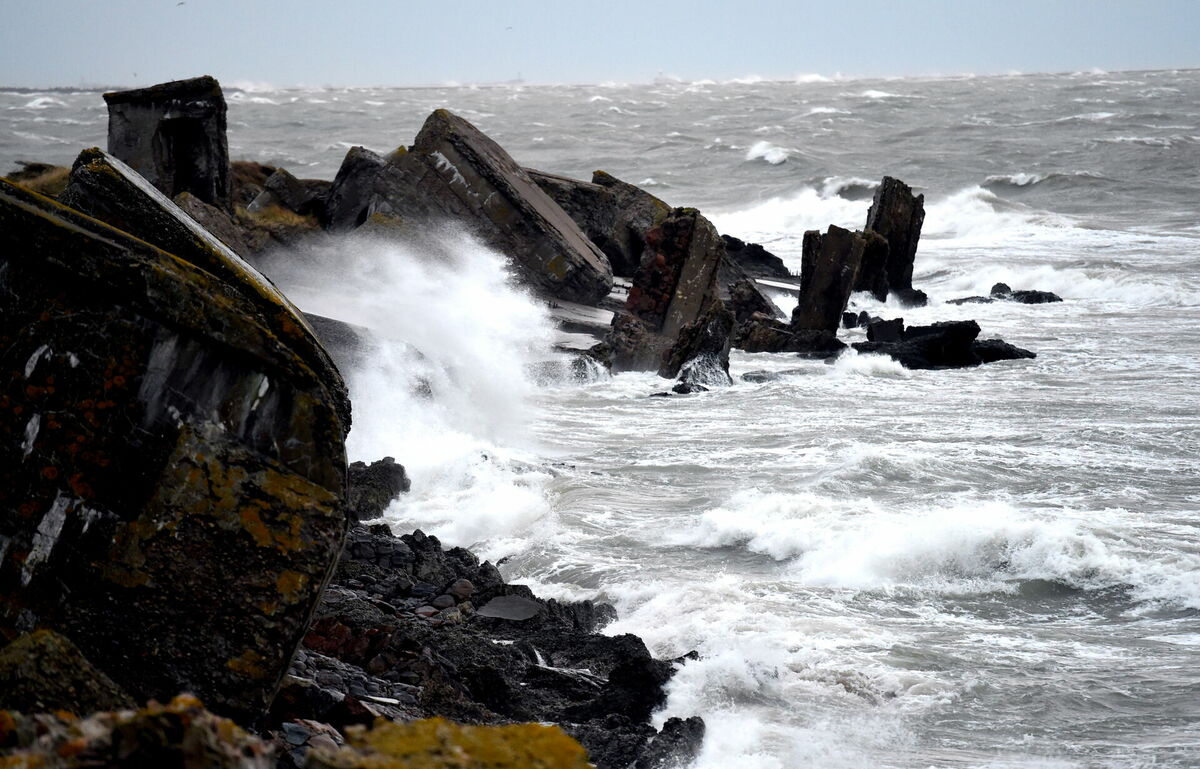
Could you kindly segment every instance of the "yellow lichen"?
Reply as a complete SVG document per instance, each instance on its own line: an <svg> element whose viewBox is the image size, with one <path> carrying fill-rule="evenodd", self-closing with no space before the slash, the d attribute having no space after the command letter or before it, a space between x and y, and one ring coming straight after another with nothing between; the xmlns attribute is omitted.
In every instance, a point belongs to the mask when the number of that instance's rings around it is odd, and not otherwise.
<svg viewBox="0 0 1200 769"><path fill-rule="evenodd" d="M332 769L585 769L590 766L585 749L556 726L529 724L494 726L469 726L434 718L414 722L396 723L381 720L370 730L350 728L348 746L336 751L316 748L309 757L309 769Z"/></svg>
<svg viewBox="0 0 1200 769"><path fill-rule="evenodd" d="M241 655L226 662L226 667L239 674L249 678L260 679L266 677L266 671L263 664L264 660L263 656L254 650L245 650ZM173 700L172 706L176 705Z"/></svg>
<svg viewBox="0 0 1200 769"><path fill-rule="evenodd" d="M288 603L292 603L303 597L304 590L308 583L308 577L298 572L290 570L285 570L278 577L276 581L277 588L280 593Z"/></svg>

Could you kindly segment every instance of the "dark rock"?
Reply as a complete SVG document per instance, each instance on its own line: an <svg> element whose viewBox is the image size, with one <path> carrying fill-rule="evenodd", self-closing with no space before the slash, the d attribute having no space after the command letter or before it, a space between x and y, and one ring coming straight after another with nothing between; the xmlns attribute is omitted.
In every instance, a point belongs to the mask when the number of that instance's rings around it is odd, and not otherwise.
<svg viewBox="0 0 1200 769"><path fill-rule="evenodd" d="M686 719L674 717L668 719L659 734L655 736L637 759L634 769L666 769L690 765L698 755L706 732L706 725L702 718L694 716Z"/></svg>
<svg viewBox="0 0 1200 769"><path fill-rule="evenodd" d="M84 716L96 710L110 710L134 707L134 701L103 672L90 663L73 643L53 631L39 630L31 634L22 636L0 650L0 710L17 710L29 713L65 711Z"/></svg>
<svg viewBox="0 0 1200 769"><path fill-rule="evenodd" d="M208 204L232 212L230 168L226 135L226 105L219 83L213 77L205 76L187 80L175 81L140 89L103 94L109 112L108 149L111 154L127 164L170 199L186 190Z"/></svg>
<svg viewBox="0 0 1200 769"><path fill-rule="evenodd" d="M970 296L957 299L949 300L945 303L953 305L974 304L987 304L992 303L996 300L992 297L974 296Z"/></svg>
<svg viewBox="0 0 1200 769"><path fill-rule="evenodd" d="M632 277L640 263L645 246L645 233L660 222L669 214L672 207L646 191L618 179L603 171L595 171L591 183L526 169L532 179L557 203L567 212L585 234L609 259L614 275Z"/></svg>
<svg viewBox="0 0 1200 769"><path fill-rule="evenodd" d="M633 370L658 370L666 362L665 357L685 326L698 320L706 310L720 303L717 271L724 252L722 243L714 227L694 209L674 209L661 223L646 232L646 248L626 303L627 314L618 313L606 342L608 346L609 364L614 372Z"/></svg>
<svg viewBox="0 0 1200 769"><path fill-rule="evenodd" d="M902 340L904 335L904 323L902 317L897 319L872 321L867 328L867 341L872 342L898 342Z"/></svg>
<svg viewBox="0 0 1200 769"><path fill-rule="evenodd" d="M892 296L896 298L900 305L904 307L913 308L923 307L928 305L928 297L925 292L917 289L908 288L908 289L901 288L893 291Z"/></svg>
<svg viewBox="0 0 1200 769"><path fill-rule="evenodd" d="M523 621L534 618L543 609L542 604L532 600L513 595L507 595L495 598L479 608L476 613L481 616L512 621Z"/></svg>
<svg viewBox="0 0 1200 769"><path fill-rule="evenodd" d="M299 180L286 170L279 168L263 183L263 191L246 207L253 214L275 204L302 216L315 216L319 219L324 218L326 205L332 188L332 182L320 180Z"/></svg>
<svg viewBox="0 0 1200 769"><path fill-rule="evenodd" d="M251 161L236 161L231 161L231 172L232 198L235 208L248 206L263 190L265 182L277 169L273 166Z"/></svg>
<svg viewBox="0 0 1200 769"><path fill-rule="evenodd" d="M335 369L314 370L308 363L317 347L297 315L222 247L211 249L203 269L47 199L0 181L0 367L14 374L0 384L0 447L0 635L8 638L35 625L55 630L74 642L88 659L137 699L166 698L186 687L209 700L215 710L251 719L263 713L287 667L345 538L345 423L339 418L337 393L343 386Z"/></svg>
<svg viewBox="0 0 1200 769"><path fill-rule="evenodd" d="M284 677L279 690L271 705L270 716L271 723L276 723L299 719L326 720L332 709L344 699L346 693L320 685L317 681L289 674Z"/></svg>
<svg viewBox="0 0 1200 769"><path fill-rule="evenodd" d="M853 312L843 312L841 318L841 328L846 329L856 328L859 326L858 319L858 314Z"/></svg>
<svg viewBox="0 0 1200 769"><path fill-rule="evenodd" d="M924 217L923 196L914 196L910 187L895 178L885 176L876 191L867 218L865 230L874 231L886 239L888 247L881 261L882 248L868 247L854 290L869 291L881 302L888 293L896 294L908 306L920 306L923 294L912 289L912 278L914 261Z"/></svg>
<svg viewBox="0 0 1200 769"><path fill-rule="evenodd" d="M747 243L735 237L722 235L727 257L750 277L758 278L791 281L794 277L780 258L770 253L759 244Z"/></svg>
<svg viewBox="0 0 1200 769"><path fill-rule="evenodd" d="M403 466L390 457L386 457L369 465L362 462L352 462L348 469L348 516L352 522L356 522L380 518L389 505L403 493L408 492L412 486Z"/></svg>
<svg viewBox="0 0 1200 769"><path fill-rule="evenodd" d="M322 226L333 231L346 231L363 225L371 214L376 180L386 165L386 160L381 156L361 146L355 146L348 151L337 173L329 191L321 221Z"/></svg>
<svg viewBox="0 0 1200 769"><path fill-rule="evenodd" d="M202 201L186 190L175 197L174 202L180 209L194 220L204 229L238 255L243 257L261 251L267 240L265 233L251 231L224 211Z"/></svg>
<svg viewBox="0 0 1200 769"><path fill-rule="evenodd" d="M431 113L409 151L394 153L374 175L369 169L356 175L370 186L369 192L346 189L352 185L339 174L330 195L331 216L346 221L339 198L367 198L369 204L356 215L354 220L375 221L382 225L416 229L455 220L467 226L486 243L508 257L525 283L552 297L584 303L597 303L610 293L613 283L609 261L558 205L545 194L500 146L462 118L443 109Z"/></svg>
<svg viewBox="0 0 1200 769"><path fill-rule="evenodd" d="M457 579L447 588L447 593L453 596L459 601L464 601L469 600L476 590L473 583L466 579Z"/></svg>
<svg viewBox="0 0 1200 769"><path fill-rule="evenodd" d="M857 343L852 346L861 352L888 354L908 369L934 369L967 367L979 365L982 361L972 348L980 329L974 320L936 323L928 326L913 326L906 329L901 342L867 342Z"/></svg>
<svg viewBox="0 0 1200 769"><path fill-rule="evenodd" d="M676 394L685 395L704 392L708 392L710 388L701 384L687 381L680 381L672 387L672 392Z"/></svg>
<svg viewBox="0 0 1200 769"><path fill-rule="evenodd" d="M726 305L734 315L736 323L741 324L746 322L756 313L771 317L778 317L780 313L776 305L762 293L750 279L740 279L729 285L728 298L724 300Z"/></svg>
<svg viewBox="0 0 1200 769"><path fill-rule="evenodd" d="M841 314L845 310L859 270L866 241L862 236L831 224L824 236L818 231L805 232L803 242L802 265L799 302L792 315L792 326L797 329L825 331L835 334L840 324Z"/></svg>
<svg viewBox="0 0 1200 769"><path fill-rule="evenodd" d="M1037 358L1036 353L1017 347L999 339L976 340L972 346L973 351L985 364L1002 360L1027 359Z"/></svg>
<svg viewBox="0 0 1200 769"><path fill-rule="evenodd" d="M755 315L745 324L739 326L732 345L746 352L793 352L812 357L824 357L836 354L845 348L845 344L839 341L833 333L821 330L799 329L775 319L761 315Z"/></svg>
<svg viewBox="0 0 1200 769"><path fill-rule="evenodd" d="M269 744L245 732L234 723L207 711L195 697L180 694L164 706L152 701L143 708L96 713L82 719L66 714L25 715L18 713L4 713L6 744L3 749L5 765L15 767L44 767L48 769L88 769L92 767L178 769L275 769L275 757Z"/></svg>
<svg viewBox="0 0 1200 769"><path fill-rule="evenodd" d="M456 606L457 604L455 597L444 593L433 600L430 605L439 610L445 610Z"/></svg>
<svg viewBox="0 0 1200 769"><path fill-rule="evenodd" d="M1012 290L1007 284L997 283L992 288L990 293L992 298L1026 304L1035 304L1061 302L1062 298L1051 292L1036 290Z"/></svg>
<svg viewBox="0 0 1200 769"><path fill-rule="evenodd" d="M626 769L634 765L650 740L655 734L655 730L649 724L632 722L629 718L619 714L612 714L602 719L578 724L563 724L564 730L582 744L587 749L589 758L600 769Z"/></svg>
<svg viewBox="0 0 1200 769"><path fill-rule="evenodd" d="M681 377L681 383L693 386L714 387L728 386L732 381L728 373L731 336L734 324L734 316L721 304L716 304L694 322L681 329L675 343L668 352L658 373L665 378Z"/></svg>
<svg viewBox="0 0 1200 769"><path fill-rule="evenodd" d="M355 371L367 358L372 346L372 336L369 329L339 320L305 312L304 317L318 339L340 371L349 373Z"/></svg>
<svg viewBox="0 0 1200 769"><path fill-rule="evenodd" d="M332 391L338 411L347 431L350 427L350 406L348 392L336 367L299 311L271 282L203 228L121 161L93 147L82 152L74 164L68 186L61 198L61 202L138 238L216 276L252 303L271 323L272 331L280 336L282 342L290 346Z"/></svg>

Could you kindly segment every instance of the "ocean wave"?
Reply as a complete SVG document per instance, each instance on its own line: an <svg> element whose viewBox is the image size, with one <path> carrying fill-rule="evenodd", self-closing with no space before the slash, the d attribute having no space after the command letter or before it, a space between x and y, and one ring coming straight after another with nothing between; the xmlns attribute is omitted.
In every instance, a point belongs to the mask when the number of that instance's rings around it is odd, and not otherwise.
<svg viewBox="0 0 1200 769"><path fill-rule="evenodd" d="M871 199L880 182L858 177L831 176L824 178L821 182L820 194L823 199L838 196L851 200Z"/></svg>
<svg viewBox="0 0 1200 769"><path fill-rule="evenodd" d="M999 501L965 504L922 512L890 510L871 499L833 499L812 493L784 494L750 490L737 495L724 506L705 511L697 525L674 535L673 543L709 548L736 546L791 563L791 576L805 585L853 589L885 589L909 587L946 593L1016 592L1023 581L1044 580L1087 591L1122 589L1135 601L1200 610L1200 556L1180 554L1166 555L1134 545L1139 539L1118 514L1108 510L1073 518L1059 513L1050 518L1027 513Z"/></svg>
<svg viewBox="0 0 1200 769"><path fill-rule="evenodd" d="M850 111L832 107L818 106L810 109L806 114L806 116L839 114L846 115L852 114Z"/></svg>
<svg viewBox="0 0 1200 769"><path fill-rule="evenodd" d="M399 528L420 528L458 546L486 542L485 558L504 550L515 551L531 542L530 532L553 524L544 488L551 475L542 469L527 438L528 422L536 412L531 403L536 391L535 362L548 358L552 326L542 305L512 285L505 259L466 236L448 232L427 239L397 242L361 237L330 239L278 256L267 264L267 272L300 308L373 329L373 350L364 363L345 373L355 408L355 426L346 443L350 459L372 461L386 455L399 458L412 478L412 491L393 504L385 518Z"/></svg>
<svg viewBox="0 0 1200 769"><path fill-rule="evenodd" d="M1096 182L1114 181L1098 173L1085 170L1078 170L1069 172L1055 172L1039 173L1021 172L1010 174L992 175L987 177L984 182L984 187L1009 188L1032 188L1043 184L1056 188L1092 184Z"/></svg>
<svg viewBox="0 0 1200 769"><path fill-rule="evenodd" d="M772 165L778 165L787 161L790 155L789 150L766 141L759 141L750 147L745 156L746 161L751 161L761 159Z"/></svg>
<svg viewBox="0 0 1200 769"><path fill-rule="evenodd" d="M796 75L793 79L793 83L800 84L827 83L834 82L835 78L832 78L814 73Z"/></svg>
<svg viewBox="0 0 1200 769"><path fill-rule="evenodd" d="M1016 288L1034 288L1053 292L1068 300L1095 300L1107 303L1146 307L1200 307L1200 294L1189 290L1171 276L1158 283L1143 272L1125 267L1064 268L1047 265L1011 265L973 261L965 273L955 269L959 274L939 284L938 294L948 297L988 294L992 285L1001 281ZM939 253L917 258L923 269L948 264Z"/></svg>
<svg viewBox="0 0 1200 769"><path fill-rule="evenodd" d="M23 105L23 109L45 109L55 107L68 107L67 103L57 98L46 96L42 96L32 99Z"/></svg>

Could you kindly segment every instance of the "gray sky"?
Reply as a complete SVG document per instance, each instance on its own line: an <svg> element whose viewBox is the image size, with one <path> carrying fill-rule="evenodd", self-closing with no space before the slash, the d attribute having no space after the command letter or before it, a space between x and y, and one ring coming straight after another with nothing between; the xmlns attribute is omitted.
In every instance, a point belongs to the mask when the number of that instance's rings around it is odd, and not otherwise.
<svg viewBox="0 0 1200 769"><path fill-rule="evenodd" d="M532 83L646 81L660 75L720 79L757 75L777 79L809 74L860 76L1179 68L1200 67L1200 0L823 0L748 0L739 3L663 0L580 2L569 0L417 3L375 0L0 0L0 86L140 85L210 73L228 86L249 82L278 85L406 85L491 82L522 78Z"/></svg>

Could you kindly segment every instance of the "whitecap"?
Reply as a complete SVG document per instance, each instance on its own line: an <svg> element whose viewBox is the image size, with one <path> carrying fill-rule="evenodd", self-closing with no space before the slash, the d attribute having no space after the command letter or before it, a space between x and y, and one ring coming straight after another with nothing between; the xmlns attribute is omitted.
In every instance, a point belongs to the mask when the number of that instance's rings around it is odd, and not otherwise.
<svg viewBox="0 0 1200 769"><path fill-rule="evenodd" d="M745 156L745 160L749 161L761 159L772 165L778 165L787 161L789 157L789 150L766 141L759 141L750 147Z"/></svg>

